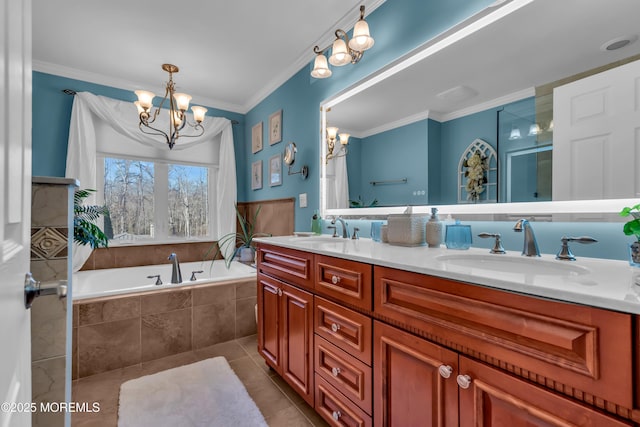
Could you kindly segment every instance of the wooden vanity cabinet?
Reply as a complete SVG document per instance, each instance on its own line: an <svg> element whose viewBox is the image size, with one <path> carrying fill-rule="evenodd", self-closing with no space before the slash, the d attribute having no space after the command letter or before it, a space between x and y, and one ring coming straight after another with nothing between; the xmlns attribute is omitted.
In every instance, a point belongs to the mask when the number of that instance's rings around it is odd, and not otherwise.
<svg viewBox="0 0 640 427"><path fill-rule="evenodd" d="M264 274L258 273L258 351L264 358L267 364L282 376L285 381L305 399L312 406L314 400L313 369L313 295L307 292Z"/></svg>
<svg viewBox="0 0 640 427"><path fill-rule="evenodd" d="M638 316L585 306L548 300L406 271L260 244L258 255L258 352L331 426L510 426L640 426L640 355L640 322Z"/></svg>

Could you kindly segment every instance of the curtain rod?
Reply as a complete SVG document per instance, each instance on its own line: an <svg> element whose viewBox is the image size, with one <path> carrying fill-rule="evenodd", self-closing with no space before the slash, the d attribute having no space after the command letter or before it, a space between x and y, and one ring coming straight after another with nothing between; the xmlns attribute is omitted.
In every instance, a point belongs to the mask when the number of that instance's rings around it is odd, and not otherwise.
<svg viewBox="0 0 640 427"><path fill-rule="evenodd" d="M63 89L62 92L68 95L75 96L77 93L78 92L72 89ZM232 125L239 124L239 121L235 120L231 120Z"/></svg>

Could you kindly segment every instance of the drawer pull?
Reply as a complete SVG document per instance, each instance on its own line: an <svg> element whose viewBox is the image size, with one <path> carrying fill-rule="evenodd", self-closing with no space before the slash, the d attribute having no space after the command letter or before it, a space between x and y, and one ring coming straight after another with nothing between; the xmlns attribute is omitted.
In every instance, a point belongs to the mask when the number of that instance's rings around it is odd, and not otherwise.
<svg viewBox="0 0 640 427"><path fill-rule="evenodd" d="M472 380L470 376L468 375L458 375L456 380L459 386L464 389L468 389L470 387Z"/></svg>
<svg viewBox="0 0 640 427"><path fill-rule="evenodd" d="M278 289L278 296L282 296L283 292L282 293L282 289Z"/></svg>
<svg viewBox="0 0 640 427"><path fill-rule="evenodd" d="M339 375L341 371L340 368L336 367L333 367L332 370L332 374L334 377L338 377L338 375Z"/></svg>
<svg viewBox="0 0 640 427"><path fill-rule="evenodd" d="M340 283L341 279L339 276L333 275L331 280L334 285Z"/></svg>
<svg viewBox="0 0 640 427"><path fill-rule="evenodd" d="M440 365L438 369L439 374L444 378L449 378L451 375L453 371L453 369L451 366L447 365Z"/></svg>
<svg viewBox="0 0 640 427"><path fill-rule="evenodd" d="M332 416L332 418L336 421L338 421L342 415L340 411L333 411Z"/></svg>
<svg viewBox="0 0 640 427"><path fill-rule="evenodd" d="M331 330L335 333L339 330L340 330L340 325L335 323L334 322L331 326Z"/></svg>

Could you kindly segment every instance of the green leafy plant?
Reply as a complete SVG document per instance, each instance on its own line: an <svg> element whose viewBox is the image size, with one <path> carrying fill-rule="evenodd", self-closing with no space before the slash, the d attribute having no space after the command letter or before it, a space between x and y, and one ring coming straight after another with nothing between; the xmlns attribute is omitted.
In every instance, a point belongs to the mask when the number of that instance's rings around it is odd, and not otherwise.
<svg viewBox="0 0 640 427"><path fill-rule="evenodd" d="M625 217L631 216L634 218L624 224L623 231L625 235L631 236L635 236L636 240L640 243L640 203L632 207L624 207L619 214L620 216Z"/></svg>
<svg viewBox="0 0 640 427"><path fill-rule="evenodd" d="M376 199L370 202L366 202L362 199L359 195L357 200L349 199L350 207L355 208L361 208L374 207L378 205L378 200Z"/></svg>
<svg viewBox="0 0 640 427"><path fill-rule="evenodd" d="M102 216L108 216L109 212L106 206L90 205L84 205L84 200L96 191L92 189L80 189L75 191L74 196L74 241L81 245L89 245L94 249L102 247L108 247L108 236L94 223Z"/></svg>
<svg viewBox="0 0 640 427"><path fill-rule="evenodd" d="M242 215L236 204L235 209L239 225L240 225L240 231L229 233L219 238L216 244L209 249L205 255L205 260L209 256L212 250L216 248L215 252L212 259L215 260L222 251L223 248L231 244L236 249L231 256L225 259L225 263L228 269L231 262L235 257L237 253L237 249L242 247L249 248L253 248L253 239L256 237L268 237L272 235L268 233L255 232L255 226L261 207L259 205L251 220L247 219L246 216Z"/></svg>

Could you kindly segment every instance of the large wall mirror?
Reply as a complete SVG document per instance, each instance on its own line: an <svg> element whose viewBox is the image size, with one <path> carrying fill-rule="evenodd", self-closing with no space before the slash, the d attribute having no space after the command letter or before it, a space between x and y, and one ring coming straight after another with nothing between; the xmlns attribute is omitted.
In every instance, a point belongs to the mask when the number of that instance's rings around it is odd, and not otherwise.
<svg viewBox="0 0 640 427"><path fill-rule="evenodd" d="M640 73L636 68L563 92L560 88L606 73L640 63L639 24L640 2L634 0L587 1L579 0L511 0L491 6L371 76L321 104L322 156L326 159L326 129L333 126L350 135L346 146L336 143L335 157L322 162L321 203L323 213L360 216L401 212L408 204L426 212L427 206L442 205L442 212L478 213L577 212L615 212L628 199L640 196L640 177L634 176L640 157L640 122L637 110L626 119L624 136L615 126L605 131L576 129L575 124L598 115L618 114L614 101L628 91L627 103L640 112ZM471 194L469 178L476 151L484 163L478 193ZM628 79L628 86L600 91L610 82ZM627 169L626 176L615 171Z"/></svg>

